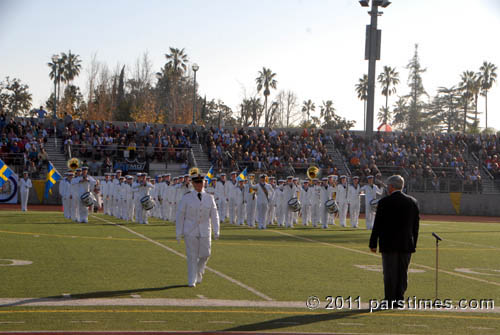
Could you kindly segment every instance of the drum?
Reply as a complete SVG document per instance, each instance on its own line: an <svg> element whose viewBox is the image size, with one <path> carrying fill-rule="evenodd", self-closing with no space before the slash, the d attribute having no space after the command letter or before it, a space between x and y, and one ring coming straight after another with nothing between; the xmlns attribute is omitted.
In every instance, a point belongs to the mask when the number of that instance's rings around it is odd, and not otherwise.
<svg viewBox="0 0 500 335"><path fill-rule="evenodd" d="M330 199L325 202L325 207L330 214L334 214L338 212L338 208L337 204L334 199Z"/></svg>
<svg viewBox="0 0 500 335"><path fill-rule="evenodd" d="M370 202L370 204L372 211L376 212L377 210L378 203L380 199L372 199Z"/></svg>
<svg viewBox="0 0 500 335"><path fill-rule="evenodd" d="M141 204L144 210L148 211L149 210L153 209L153 208L155 204L154 202L148 194L140 199Z"/></svg>
<svg viewBox="0 0 500 335"><path fill-rule="evenodd" d="M87 206L87 207L92 205L94 201L93 200L92 194L90 192L86 192L81 195L81 200L84 205Z"/></svg>
<svg viewBox="0 0 500 335"><path fill-rule="evenodd" d="M288 201L288 205L293 212L299 212L301 208L301 204L298 198L292 198Z"/></svg>

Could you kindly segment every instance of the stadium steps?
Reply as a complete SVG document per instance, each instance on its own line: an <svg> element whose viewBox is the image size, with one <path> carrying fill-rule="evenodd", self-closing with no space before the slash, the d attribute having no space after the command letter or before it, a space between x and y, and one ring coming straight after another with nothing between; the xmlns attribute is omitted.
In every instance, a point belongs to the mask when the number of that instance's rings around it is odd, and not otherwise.
<svg viewBox="0 0 500 335"><path fill-rule="evenodd" d="M67 165L67 160L65 154L60 152L61 143L61 139L57 139L54 137L49 137L46 144L45 143L45 148L51 162L55 167L58 172L62 174L67 170L68 170Z"/></svg>
<svg viewBox="0 0 500 335"><path fill-rule="evenodd" d="M211 166L211 164L208 158L208 156L203 150L201 144L193 144L192 151L193 154L196 162L196 167L198 167L202 173L207 173Z"/></svg>
<svg viewBox="0 0 500 335"><path fill-rule="evenodd" d="M350 175L350 171L346 169L346 162L344 158L344 157L334 145L333 143L326 143L326 147L328 155L332 157L334 164L338 171L340 175Z"/></svg>

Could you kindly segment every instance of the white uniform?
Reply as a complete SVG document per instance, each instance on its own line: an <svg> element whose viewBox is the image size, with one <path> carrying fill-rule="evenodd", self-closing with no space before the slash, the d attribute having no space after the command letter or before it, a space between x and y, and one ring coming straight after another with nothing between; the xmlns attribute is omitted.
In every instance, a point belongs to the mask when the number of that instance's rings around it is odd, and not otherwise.
<svg viewBox="0 0 500 335"><path fill-rule="evenodd" d="M80 205L81 201L79 194L79 185L75 183L74 184L75 179L80 177L74 177L71 182L70 188L71 200L71 219L76 222L80 222L79 203Z"/></svg>
<svg viewBox="0 0 500 335"><path fill-rule="evenodd" d="M19 181L21 200L21 210L23 211L27 211L27 204L29 196L29 189L32 188L32 183L30 178L26 178L26 180L23 176Z"/></svg>
<svg viewBox="0 0 500 335"><path fill-rule="evenodd" d="M134 221L134 217L133 217L135 205L134 202L134 196L133 198L134 193L132 188L132 184L126 182L122 184L123 190L123 198L124 206L125 210L123 219L130 222Z"/></svg>
<svg viewBox="0 0 500 335"><path fill-rule="evenodd" d="M236 209L234 200L229 197L233 190L238 185L238 181L232 182L234 181L230 180L225 183L225 185L226 203L228 208L227 210L229 218L230 223L234 224L235 223Z"/></svg>
<svg viewBox="0 0 500 335"><path fill-rule="evenodd" d="M273 224L276 218L276 214L277 198L278 195L277 190L277 186L275 185L271 185L271 187L273 191L270 201L268 209L267 220L267 224Z"/></svg>
<svg viewBox="0 0 500 335"><path fill-rule="evenodd" d="M284 208L283 206L284 214L284 219L286 227L292 227L293 229L293 213L291 209L288 205L289 200L298 196L298 190L295 184L291 183L293 184L285 184L283 188L283 202Z"/></svg>
<svg viewBox="0 0 500 335"><path fill-rule="evenodd" d="M166 198L168 203L168 207L166 209L166 219L170 221L173 221L176 214L176 207L177 209L176 202L176 194L177 184L175 184L171 183L166 189Z"/></svg>
<svg viewBox="0 0 500 335"><path fill-rule="evenodd" d="M103 208L104 214L111 215L112 202L112 198L111 194L112 190L111 188L113 184L111 180L107 180L109 181L103 181L101 185L101 189L103 198Z"/></svg>
<svg viewBox="0 0 500 335"><path fill-rule="evenodd" d="M370 203L370 201L377 198L377 195L381 195L383 193L382 192L378 186L374 184L372 185L367 184L362 187L362 191L364 191L365 195L365 209L366 225L367 229L372 229L373 227L375 217L375 213L372 209Z"/></svg>
<svg viewBox="0 0 500 335"><path fill-rule="evenodd" d="M344 186L343 184L339 183L335 188L336 197L336 201L338 206L338 212L340 225L343 227L346 227L346 221L348 206L348 202L347 185Z"/></svg>
<svg viewBox="0 0 500 335"><path fill-rule="evenodd" d="M320 204L321 220L322 228L328 228L329 214L325 204L327 201L333 199L333 193L335 192L335 188L329 185L324 185L320 186ZM335 224L334 222L333 220L333 224Z"/></svg>
<svg viewBox="0 0 500 335"><path fill-rule="evenodd" d="M201 201L198 197L198 192L192 191L184 195L179 205L176 215L176 233L177 241L184 237L186 249L188 273L188 285L193 286L201 282L204 272L206 264L211 253L211 231L212 229L216 240L219 236L219 218L217 208L213 197L202 190L201 195Z"/></svg>
<svg viewBox="0 0 500 335"><path fill-rule="evenodd" d="M233 193L229 196L234 199L235 206L236 210L235 212L236 218L235 224L242 225L244 225L245 221L246 206L245 201L245 188L243 184L240 188L239 184L238 187L233 188L232 192Z"/></svg>
<svg viewBox="0 0 500 335"><path fill-rule="evenodd" d="M313 195L314 191L315 190L311 187L300 187L299 192L299 199L301 203L302 221L303 225L306 226L311 222L311 205L314 199Z"/></svg>
<svg viewBox="0 0 500 335"><path fill-rule="evenodd" d="M144 196L149 195L153 187L154 186L150 183L135 182L132 187L133 191L133 195L135 206L136 222L140 224L148 224L147 215L147 211L143 209L142 205L140 201Z"/></svg>
<svg viewBox="0 0 500 335"><path fill-rule="evenodd" d="M348 187L348 197L347 195L348 200L350 217L351 226L354 228L358 228L358 221L360 209L360 199L361 187L359 184L355 187L352 183Z"/></svg>
<svg viewBox="0 0 500 335"><path fill-rule="evenodd" d="M256 191L252 187L256 185L246 184L245 185L245 193L244 197L246 213L246 222L248 226L253 227L255 226L255 220L256 198ZM232 205L235 207L235 204ZM236 214L232 214L233 216Z"/></svg>
<svg viewBox="0 0 500 335"><path fill-rule="evenodd" d="M314 185L312 188L313 192L311 196L311 220L314 228L315 227L321 223L321 212L322 208L321 203L321 186L319 185Z"/></svg>
<svg viewBox="0 0 500 335"><path fill-rule="evenodd" d="M84 223L88 223L88 207L83 204L80 197L86 192L89 192L95 188L96 182L94 178L88 175L87 175L86 181L83 176L76 177L72 181L72 185L76 185L77 187L78 210L79 222Z"/></svg>
<svg viewBox="0 0 500 335"><path fill-rule="evenodd" d="M120 184L119 179L115 178L112 183L111 189L112 201L112 205L111 212L114 217L119 218L121 213L120 204L120 199L121 201L120 194Z"/></svg>
<svg viewBox="0 0 500 335"><path fill-rule="evenodd" d="M218 210L219 217L222 223L224 221L227 215L227 201L226 199L230 197L226 195L226 187L229 191L229 186L225 186L229 183L226 181L218 181L215 188L215 199Z"/></svg>
<svg viewBox="0 0 500 335"><path fill-rule="evenodd" d="M71 182L66 178L65 178L59 182L59 192L62 198L64 217L68 219L71 219Z"/></svg>
<svg viewBox="0 0 500 335"><path fill-rule="evenodd" d="M275 191L276 201L276 218L278 226L284 226L285 219L285 215L286 207L288 206L284 201L284 194L283 189L284 185L279 185Z"/></svg>
<svg viewBox="0 0 500 335"><path fill-rule="evenodd" d="M260 183L253 186L256 193L256 206L257 220L259 229L266 229L268 221L267 220L268 211L270 206L273 195L273 190L270 184L264 183Z"/></svg>

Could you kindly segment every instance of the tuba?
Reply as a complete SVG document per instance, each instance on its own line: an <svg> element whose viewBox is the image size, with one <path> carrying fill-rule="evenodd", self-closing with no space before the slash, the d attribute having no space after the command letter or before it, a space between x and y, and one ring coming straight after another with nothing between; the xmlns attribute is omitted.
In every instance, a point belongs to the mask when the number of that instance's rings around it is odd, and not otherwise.
<svg viewBox="0 0 500 335"><path fill-rule="evenodd" d="M72 170L74 171L75 170L81 166L81 162L80 161L78 158L72 158L67 161L67 167Z"/></svg>
<svg viewBox="0 0 500 335"><path fill-rule="evenodd" d="M320 170L317 166L313 165L308 168L306 173L308 178L311 180L319 177Z"/></svg>
<svg viewBox="0 0 500 335"><path fill-rule="evenodd" d="M191 176L198 175L200 172L199 168L195 167L194 167L190 169L188 173Z"/></svg>

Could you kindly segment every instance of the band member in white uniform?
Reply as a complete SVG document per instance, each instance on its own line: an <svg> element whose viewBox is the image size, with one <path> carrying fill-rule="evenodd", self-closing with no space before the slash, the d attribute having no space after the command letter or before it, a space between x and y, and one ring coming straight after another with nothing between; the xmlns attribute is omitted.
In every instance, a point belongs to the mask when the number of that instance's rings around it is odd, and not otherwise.
<svg viewBox="0 0 500 335"><path fill-rule="evenodd" d="M288 204L289 201L293 198L297 198L298 194L298 191L296 186L293 182L293 176L288 176L287 179L287 183L284 185L283 190L283 203L284 203L286 207L284 208L285 212L285 226L288 228L293 228L293 215L294 213Z"/></svg>
<svg viewBox="0 0 500 335"><path fill-rule="evenodd" d="M167 187L167 193L166 197L168 202L167 213L166 211L167 220L169 221L173 221L174 219L176 207L176 193L178 181L178 177L174 177L172 180L171 184Z"/></svg>
<svg viewBox="0 0 500 335"><path fill-rule="evenodd" d="M104 176L105 177L101 184L101 189L103 204L103 213L107 215L108 215L109 207L109 193L110 177L109 173L105 173Z"/></svg>
<svg viewBox="0 0 500 335"><path fill-rule="evenodd" d="M311 204L313 200L313 196L314 190L313 188L309 187L309 180L305 179L303 182L302 188L301 186L299 190L301 204L302 222L303 225L306 226L311 222Z"/></svg>
<svg viewBox="0 0 500 335"><path fill-rule="evenodd" d="M214 198L203 190L203 182L204 176L197 175L193 177L193 183L194 191L189 192L183 196L179 205L176 216L176 237L179 242L181 238L184 238L186 250L188 273L188 286L193 287L201 283L207 262L211 254L211 232L213 229L214 239L219 239L219 220L218 213Z"/></svg>
<svg viewBox="0 0 500 335"><path fill-rule="evenodd" d="M227 204L228 206L227 200L229 196L230 195L226 196L226 187L229 191L229 186L226 186L227 183L226 178L226 174L222 173L221 175L220 173L219 179L220 179L215 186L215 199L218 210L219 216L220 221L221 219L221 223L224 221L227 215Z"/></svg>
<svg viewBox="0 0 500 335"><path fill-rule="evenodd" d="M148 220L147 211L143 209L142 205L141 200L144 196L149 195L153 187L153 185L147 182L145 173L137 173L137 181L133 185L134 196L136 217L136 222L140 224L148 224Z"/></svg>
<svg viewBox="0 0 500 335"><path fill-rule="evenodd" d="M64 217L68 219L71 219L71 181L73 176L73 172L66 172L65 175L66 177L62 180L60 181L59 186L59 192L62 198Z"/></svg>
<svg viewBox="0 0 500 335"><path fill-rule="evenodd" d="M261 174L259 178L259 184L252 186L256 194L256 209L258 228L261 229L267 229L267 217L268 211L270 204L270 200L273 195L273 190L271 186L266 182L267 174Z"/></svg>
<svg viewBox="0 0 500 335"><path fill-rule="evenodd" d="M284 187L285 181L280 179L279 181L278 179L278 185L275 193L276 201L276 219L278 226L282 227L284 226L285 218L285 212L288 205L289 204L285 203L284 197L284 193L283 189Z"/></svg>
<svg viewBox="0 0 500 335"><path fill-rule="evenodd" d="M311 187L313 192L311 196L311 220L314 228L321 224L321 212L322 208L321 203L321 186L318 178L315 178L312 180L313 184Z"/></svg>
<svg viewBox="0 0 500 335"><path fill-rule="evenodd" d="M27 206L29 195L29 191L31 187L32 189L32 184L31 179L27 176L29 175L28 171L24 171L23 173L23 177L19 181L21 200L20 198L21 204L21 210L23 211L27 211Z"/></svg>
<svg viewBox="0 0 500 335"><path fill-rule="evenodd" d="M328 228L328 224L331 222L328 215L329 213L326 207L326 202L329 200L333 199L333 196L335 189L329 185L328 180L328 178L322 178L322 182L320 196L320 202L321 222L323 230ZM333 224L335 224L334 221Z"/></svg>
<svg viewBox="0 0 500 335"><path fill-rule="evenodd" d="M71 219L76 222L80 222L79 205L81 201L80 197L79 196L79 185L76 183L74 183L75 179L80 177L82 169L78 167L75 171L75 175L72 179L70 188L71 196Z"/></svg>
<svg viewBox="0 0 500 335"><path fill-rule="evenodd" d="M225 188L226 202L228 205L228 212L229 220L231 224L235 224L235 213L236 209L234 201L229 196L232 192L235 187L237 187L238 183L236 178L237 174L237 172L233 171L230 175L230 180L225 184ZM224 221L224 218L220 220Z"/></svg>
<svg viewBox="0 0 500 335"><path fill-rule="evenodd" d="M235 199L234 200L236 208L236 220L235 224L242 225L244 226L246 214L245 216L246 211L245 198L245 181L243 180L239 180L238 183L238 187L233 188L232 194L230 196Z"/></svg>
<svg viewBox="0 0 500 335"><path fill-rule="evenodd" d="M345 227L346 227L346 221L348 206L347 182L347 178L345 175L341 175L343 176L340 176L340 182L336 187L336 201L338 206L338 210L340 226Z"/></svg>
<svg viewBox="0 0 500 335"><path fill-rule="evenodd" d="M254 204L256 204L256 193L252 186L254 186L250 179L252 175L250 173L249 178L246 182L245 187L245 197L244 201L245 201L246 218L246 222L248 226L253 227L255 226L255 217Z"/></svg>
<svg viewBox="0 0 500 335"><path fill-rule="evenodd" d="M131 222L134 221L134 215L135 203L133 195L134 195L133 188L132 189L133 183L133 178L131 175L127 175L126 180L123 186L125 190L124 193L124 207L126 208L124 220Z"/></svg>
<svg viewBox="0 0 500 335"><path fill-rule="evenodd" d="M115 174L115 178L113 180L113 185L111 189L112 199L112 210L111 208L112 215L119 219L121 211L120 204L120 183L119 179L121 176L122 172L121 170L117 170Z"/></svg>
<svg viewBox="0 0 500 335"><path fill-rule="evenodd" d="M92 177L88 175L88 167L82 167L82 175L72 180L72 185L78 185L78 202L79 222L84 223L88 223L88 213L89 215L88 207L83 204L81 200L81 196L86 192L91 192L94 188L96 184L96 180Z"/></svg>
<svg viewBox="0 0 500 335"><path fill-rule="evenodd" d="M360 201L361 187L359 184L359 176L353 176L352 181L353 183L348 186L348 199L350 218L351 225L354 229L358 227L358 221L360 209Z"/></svg>
<svg viewBox="0 0 500 335"><path fill-rule="evenodd" d="M368 183L362 187L362 190L365 194L365 209L366 225L367 229L372 230L375 218L375 213L372 209L370 204L370 200L377 199L378 196L382 195L382 190L378 186L374 184L374 177L371 175L367 177Z"/></svg>
<svg viewBox="0 0 500 335"><path fill-rule="evenodd" d="M276 199L277 193L276 191L277 187L276 182L276 178L274 177L269 177L270 185L273 191L273 194L270 200L267 217L267 223L268 225L272 225L275 221L276 217Z"/></svg>

